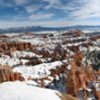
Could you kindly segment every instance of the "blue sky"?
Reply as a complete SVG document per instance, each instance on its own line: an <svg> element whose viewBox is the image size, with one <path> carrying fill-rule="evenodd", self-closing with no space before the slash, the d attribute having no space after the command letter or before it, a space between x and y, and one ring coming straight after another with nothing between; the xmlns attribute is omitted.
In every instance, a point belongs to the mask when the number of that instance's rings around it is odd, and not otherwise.
<svg viewBox="0 0 100 100"><path fill-rule="evenodd" d="M100 0L0 0L0 28L13 27L26 26L30 26L35 25L35 26L39 25L43 26L58 27L68 26L75 25L100 25Z"/></svg>

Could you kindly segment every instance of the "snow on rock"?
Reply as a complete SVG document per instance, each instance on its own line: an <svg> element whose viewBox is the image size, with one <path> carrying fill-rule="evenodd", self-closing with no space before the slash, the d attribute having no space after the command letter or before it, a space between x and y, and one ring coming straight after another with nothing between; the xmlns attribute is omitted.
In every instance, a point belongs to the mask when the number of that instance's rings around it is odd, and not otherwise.
<svg viewBox="0 0 100 100"><path fill-rule="evenodd" d="M0 57L0 64L2 65L6 65L13 66L19 64L20 64L20 60L17 58L11 58L8 56L2 56L4 57Z"/></svg>
<svg viewBox="0 0 100 100"><path fill-rule="evenodd" d="M12 56L15 57L19 57L17 58L24 57L42 57L40 56L28 51L14 51L16 52L12 52Z"/></svg>
<svg viewBox="0 0 100 100"><path fill-rule="evenodd" d="M34 86L38 86L38 85L35 81L31 80L26 81L26 84Z"/></svg>
<svg viewBox="0 0 100 100"><path fill-rule="evenodd" d="M68 97L63 95L62 97L62 94L60 92L52 90L40 88L32 86L29 86L23 83L19 82L6 82L1 84L0 85L0 100L75 100L75 99L68 95ZM60 99L62 98L67 98L65 99Z"/></svg>
<svg viewBox="0 0 100 100"><path fill-rule="evenodd" d="M37 45L41 45L46 43L40 38L29 38L31 39L27 38L26 39L24 38L14 38L21 42L27 42L25 43L30 42L32 44Z"/></svg>
<svg viewBox="0 0 100 100"><path fill-rule="evenodd" d="M93 84L95 88L96 91L100 91L100 82L96 82L96 80Z"/></svg>
<svg viewBox="0 0 100 100"><path fill-rule="evenodd" d="M29 60L23 59L21 59L22 64L25 64L29 62Z"/></svg>
<svg viewBox="0 0 100 100"><path fill-rule="evenodd" d="M79 46L80 51L87 52L88 48L81 46Z"/></svg>
<svg viewBox="0 0 100 100"><path fill-rule="evenodd" d="M55 68L62 65L62 62L60 61L54 61L56 62L48 63L43 63L38 65L32 66L28 66L24 65L16 67L12 70L15 72L18 72L22 74L26 79L31 76L31 78L40 78L45 77L49 75L50 75L50 69L57 69Z"/></svg>
<svg viewBox="0 0 100 100"><path fill-rule="evenodd" d="M71 65L68 65L67 68L69 70L71 70Z"/></svg>

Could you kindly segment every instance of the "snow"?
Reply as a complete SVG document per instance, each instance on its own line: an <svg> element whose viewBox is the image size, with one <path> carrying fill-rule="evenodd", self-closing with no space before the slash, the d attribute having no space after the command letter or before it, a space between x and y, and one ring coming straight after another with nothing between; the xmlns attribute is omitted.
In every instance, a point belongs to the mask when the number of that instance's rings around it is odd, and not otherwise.
<svg viewBox="0 0 100 100"><path fill-rule="evenodd" d="M32 44L37 45L41 45L46 43L41 39L39 38L33 38L27 39L29 38L25 39L20 38L16 39L21 42L27 42L25 43L30 42Z"/></svg>
<svg viewBox="0 0 100 100"><path fill-rule="evenodd" d="M0 84L0 100L61 100L59 96L57 95L62 95L57 91L46 89L40 88L32 86L29 86L23 83L19 82L5 82L7 83Z"/></svg>
<svg viewBox="0 0 100 100"><path fill-rule="evenodd" d="M13 66L19 64L20 64L20 60L17 58L11 58L8 56L2 56L4 57L0 57L0 64L2 65L6 65Z"/></svg>
<svg viewBox="0 0 100 100"><path fill-rule="evenodd" d="M67 68L69 70L71 70L71 65L68 65Z"/></svg>
<svg viewBox="0 0 100 100"><path fill-rule="evenodd" d="M56 62L48 63L43 63L38 65L32 66L28 66L24 65L18 66L13 69L14 72L18 72L22 74L25 78L26 79L31 76L31 78L42 78L47 76L50 75L50 69L56 69L56 67L60 67L62 64L62 62L60 61L54 61Z"/></svg>
<svg viewBox="0 0 100 100"><path fill-rule="evenodd" d="M31 52L27 51L14 51L16 52L12 52L12 56L15 57L19 57L17 58L24 57L42 57L39 55L37 55Z"/></svg>
<svg viewBox="0 0 100 100"><path fill-rule="evenodd" d="M100 82L96 82L96 80L93 84L96 90L96 91L100 91Z"/></svg>
<svg viewBox="0 0 100 100"><path fill-rule="evenodd" d="M29 62L29 60L23 59L21 59L22 64L24 64L28 62Z"/></svg>
<svg viewBox="0 0 100 100"><path fill-rule="evenodd" d="M42 56L43 55L38 55L34 53L27 51L16 51L11 53L12 57L6 55L2 55L0 58L0 64L3 65L8 65L12 67L12 66L17 65L22 63L23 64L27 63L29 60L27 59L20 59L22 56L22 58L27 57L29 58L34 57L41 58Z"/></svg>
<svg viewBox="0 0 100 100"><path fill-rule="evenodd" d="M88 48L81 46L79 46L80 51L87 52Z"/></svg>
<svg viewBox="0 0 100 100"><path fill-rule="evenodd" d="M50 76L48 76L48 80L49 78L52 82L54 79L54 78Z"/></svg>
<svg viewBox="0 0 100 100"><path fill-rule="evenodd" d="M67 51L69 55L73 55L76 54L72 51L68 49L67 50Z"/></svg>
<svg viewBox="0 0 100 100"><path fill-rule="evenodd" d="M52 82L49 80L45 80L43 81L45 86L46 86Z"/></svg>
<svg viewBox="0 0 100 100"><path fill-rule="evenodd" d="M35 81L31 80L26 81L26 84L34 86L38 86L38 85Z"/></svg>
<svg viewBox="0 0 100 100"><path fill-rule="evenodd" d="M76 46L80 45L84 43L87 43L87 41L83 42L81 42L75 43L68 43L67 46Z"/></svg>

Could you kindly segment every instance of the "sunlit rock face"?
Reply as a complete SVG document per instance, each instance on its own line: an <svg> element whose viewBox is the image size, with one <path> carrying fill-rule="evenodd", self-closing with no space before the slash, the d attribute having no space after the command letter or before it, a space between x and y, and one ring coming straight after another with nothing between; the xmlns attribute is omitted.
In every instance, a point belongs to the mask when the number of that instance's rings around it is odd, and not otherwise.
<svg viewBox="0 0 100 100"><path fill-rule="evenodd" d="M1 41L0 46L0 52L6 54L8 53L9 54L14 51L19 50L19 51L26 50L32 50L33 46L32 47L31 43L17 42L10 42L2 43Z"/></svg>
<svg viewBox="0 0 100 100"><path fill-rule="evenodd" d="M8 66L0 66L0 83L8 81L16 81L17 80L24 81L24 79L21 74L16 72L15 74L12 69L13 68L11 68Z"/></svg>

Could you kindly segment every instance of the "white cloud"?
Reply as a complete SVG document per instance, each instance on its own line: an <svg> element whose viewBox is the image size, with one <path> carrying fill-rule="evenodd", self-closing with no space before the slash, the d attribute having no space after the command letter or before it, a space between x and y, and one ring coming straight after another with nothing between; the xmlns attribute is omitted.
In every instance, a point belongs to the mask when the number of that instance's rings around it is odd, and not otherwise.
<svg viewBox="0 0 100 100"><path fill-rule="evenodd" d="M54 14L50 13L48 14L33 14L29 16L29 20L38 20L50 18L54 16Z"/></svg>
<svg viewBox="0 0 100 100"><path fill-rule="evenodd" d="M51 26L60 26L77 25L75 24L80 25L94 25L98 24L99 26L100 22L98 21L99 22L92 20L86 20L90 18L92 19L93 18L100 18L100 0L70 0L70 2L65 4L64 6L61 2L61 0L40 0L41 4L37 5L39 4L34 4L34 3L29 5L25 5L24 8L25 8L27 12L28 13L26 14L31 16L27 16L29 17L25 19L25 21L18 22L17 19L21 19L22 17L18 16L20 17L14 18L17 20L13 22L1 22L0 21L1 25L0 27L21 26L26 26L24 25L29 26L34 25ZM44 10L39 10L40 8L43 7L49 11L49 8L57 8L58 10L61 9L63 13L64 12L65 14L63 18L61 17L60 17L60 11L59 14L55 12L55 13L51 11L49 13L45 13ZM31 3L29 2L33 0L14 0L16 1L16 5L23 5L29 3ZM58 21L54 20L56 21L50 21L54 17L56 17L53 15L57 15L59 16L58 19L57 17ZM0 5L10 5L10 3L6 4L4 3L6 2L0 1ZM44 2L48 2L47 5L44 5L43 1ZM36 13L38 14L33 13L36 11L38 10L40 11ZM44 21L38 21L40 20L46 20ZM28 18L30 21L27 20ZM24 19L24 15L23 18ZM43 13L40 13L41 12ZM53 13L50 13L51 12ZM49 22L48 20L49 19Z"/></svg>
<svg viewBox="0 0 100 100"><path fill-rule="evenodd" d="M60 0L42 0L49 3L49 5L45 6L45 9L48 9L53 7L59 9L61 9L63 7Z"/></svg>
<svg viewBox="0 0 100 100"><path fill-rule="evenodd" d="M45 9L48 9L54 7L58 9L62 9L66 14L66 17L72 17L74 19L84 19L91 18L100 17L100 0L72 0L68 3L67 3L64 5L62 5L60 0L45 0L43 1L48 1L50 4L46 6L45 5ZM69 11L69 15L68 13Z"/></svg>
<svg viewBox="0 0 100 100"><path fill-rule="evenodd" d="M73 12L71 16L74 16L80 19L92 18L96 17L100 17L100 0L87 0L87 2L81 7L80 8L80 9Z"/></svg>
<svg viewBox="0 0 100 100"><path fill-rule="evenodd" d="M25 8L28 13L33 13L42 7L42 5L37 5L39 6L35 5L29 5L31 6L26 6Z"/></svg>

